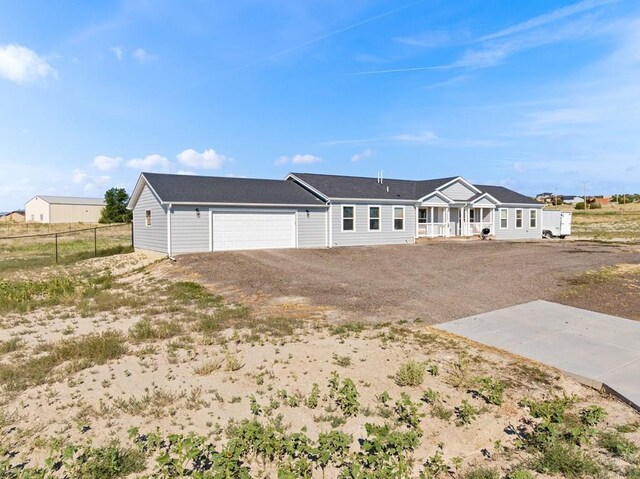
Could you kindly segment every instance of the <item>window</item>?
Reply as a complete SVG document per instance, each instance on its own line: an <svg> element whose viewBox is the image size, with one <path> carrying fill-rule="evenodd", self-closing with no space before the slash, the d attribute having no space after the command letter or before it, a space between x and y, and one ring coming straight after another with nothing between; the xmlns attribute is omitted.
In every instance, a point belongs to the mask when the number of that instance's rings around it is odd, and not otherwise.
<svg viewBox="0 0 640 479"><path fill-rule="evenodd" d="M521 209L516 209L515 212L515 227L519 229L523 228L523 210Z"/></svg>
<svg viewBox="0 0 640 479"><path fill-rule="evenodd" d="M530 228L537 228L537 210L533 209L531 209L530 212Z"/></svg>
<svg viewBox="0 0 640 479"><path fill-rule="evenodd" d="M470 223L474 223L476 220L476 213L475 209L470 209L469 212L469 221Z"/></svg>
<svg viewBox="0 0 640 479"><path fill-rule="evenodd" d="M418 212L418 223L421 224L426 224L427 222L427 210L425 209L419 209Z"/></svg>
<svg viewBox="0 0 640 479"><path fill-rule="evenodd" d="M355 206L342 206L342 231L355 231Z"/></svg>
<svg viewBox="0 0 640 479"><path fill-rule="evenodd" d="M146 210L145 213L145 225L146 227L150 227L152 225L152 221L151 210Z"/></svg>
<svg viewBox="0 0 640 479"><path fill-rule="evenodd" d="M380 216L381 208L378 206L369 206L369 231L380 231Z"/></svg>
<svg viewBox="0 0 640 479"><path fill-rule="evenodd" d="M506 209L500 209L500 228L503 229L507 229L508 227L508 210Z"/></svg>
<svg viewBox="0 0 640 479"><path fill-rule="evenodd" d="M394 214L394 230L397 231L403 231L404 229L404 212L405 210L403 206L399 207L395 207L393 208Z"/></svg>

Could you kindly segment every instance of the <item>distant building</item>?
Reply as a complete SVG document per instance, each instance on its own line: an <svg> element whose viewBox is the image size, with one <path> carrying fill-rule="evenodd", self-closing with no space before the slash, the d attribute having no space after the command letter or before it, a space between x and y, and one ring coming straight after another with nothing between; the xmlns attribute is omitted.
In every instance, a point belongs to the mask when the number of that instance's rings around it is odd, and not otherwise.
<svg viewBox="0 0 640 479"><path fill-rule="evenodd" d="M542 192L544 193L539 193L535 198L537 202L544 203L551 203L554 196L554 194L549 192Z"/></svg>
<svg viewBox="0 0 640 479"><path fill-rule="evenodd" d="M98 223L101 212L105 205L104 198L88 198L56 196L36 196L26 203L26 221L40 223Z"/></svg>
<svg viewBox="0 0 640 479"><path fill-rule="evenodd" d="M14 222L19 223L25 221L25 211L20 210L17 210L1 214L0 215L0 222Z"/></svg>
<svg viewBox="0 0 640 479"><path fill-rule="evenodd" d="M563 202L567 204L571 204L574 205L576 204L584 201L582 197L574 195L559 195L560 198L562 198Z"/></svg>
<svg viewBox="0 0 640 479"><path fill-rule="evenodd" d="M589 202L592 203L596 203L602 206L610 204L611 198L606 196L595 196L593 197L589 197Z"/></svg>

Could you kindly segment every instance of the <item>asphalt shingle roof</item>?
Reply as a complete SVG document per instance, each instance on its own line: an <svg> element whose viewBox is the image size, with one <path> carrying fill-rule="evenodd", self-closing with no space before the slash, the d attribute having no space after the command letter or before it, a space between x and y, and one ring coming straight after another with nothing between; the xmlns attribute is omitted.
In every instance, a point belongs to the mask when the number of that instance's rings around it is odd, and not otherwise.
<svg viewBox="0 0 640 479"><path fill-rule="evenodd" d="M483 192L489 193L489 194L502 203L510 203L533 204L539 205L539 203L533 198L526 196L504 187L491 185L474 185Z"/></svg>
<svg viewBox="0 0 640 479"><path fill-rule="evenodd" d="M380 184L376 178L300 173L291 173L296 177L330 198L375 199L387 199L418 200L458 177L451 177L427 180L408 180L386 179ZM537 204L536 200L501 186L483 185L475 185L482 193L472 196L471 201L486 191L499 201L503 203L514 203Z"/></svg>
<svg viewBox="0 0 640 479"><path fill-rule="evenodd" d="M376 178L300 173L291 173L293 175L330 198L375 199L389 199L416 200L432 192L437 188L450 181L456 177L420 181L410 180L384 179L381 185Z"/></svg>
<svg viewBox="0 0 640 479"><path fill-rule="evenodd" d="M256 179L166 174L150 173L143 173L144 177L163 202L170 203L219 203L305 205L324 205L323 201L299 186L292 182L280 180Z"/></svg>

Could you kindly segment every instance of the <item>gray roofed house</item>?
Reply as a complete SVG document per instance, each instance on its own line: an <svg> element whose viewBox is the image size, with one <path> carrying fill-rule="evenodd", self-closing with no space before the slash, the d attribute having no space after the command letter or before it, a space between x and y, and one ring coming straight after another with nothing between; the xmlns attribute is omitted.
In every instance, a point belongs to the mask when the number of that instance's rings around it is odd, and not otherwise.
<svg viewBox="0 0 640 479"><path fill-rule="evenodd" d="M192 204L196 203L205 204L256 204L309 205L325 205L318 197L299 187L293 183L280 180L238 178L234 177L219 177L142 173L148 184L163 203L179 204L183 203ZM132 197L136 194L135 190Z"/></svg>
<svg viewBox="0 0 640 479"><path fill-rule="evenodd" d="M541 237L541 205L531 198L504 187L491 185L475 185L459 176L427 180L392 179L301 173L290 173L284 180L277 180L142 173L131 196L129 207L133 211L134 247L164 252L170 255L192 252L279 248L310 248L386 244L411 244L421 237L475 236L486 230L497 239L533 239Z"/></svg>

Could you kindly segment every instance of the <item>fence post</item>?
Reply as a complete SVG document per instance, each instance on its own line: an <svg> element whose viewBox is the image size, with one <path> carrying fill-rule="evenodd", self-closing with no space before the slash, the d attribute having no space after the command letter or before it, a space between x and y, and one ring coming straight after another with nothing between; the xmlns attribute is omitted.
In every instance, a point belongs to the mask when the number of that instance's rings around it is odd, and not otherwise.
<svg viewBox="0 0 640 479"><path fill-rule="evenodd" d="M97 228L98 227L94 228L94 257L97 257Z"/></svg>
<svg viewBox="0 0 640 479"><path fill-rule="evenodd" d="M56 232L55 237L55 261L57 265L58 263L58 235Z"/></svg>

